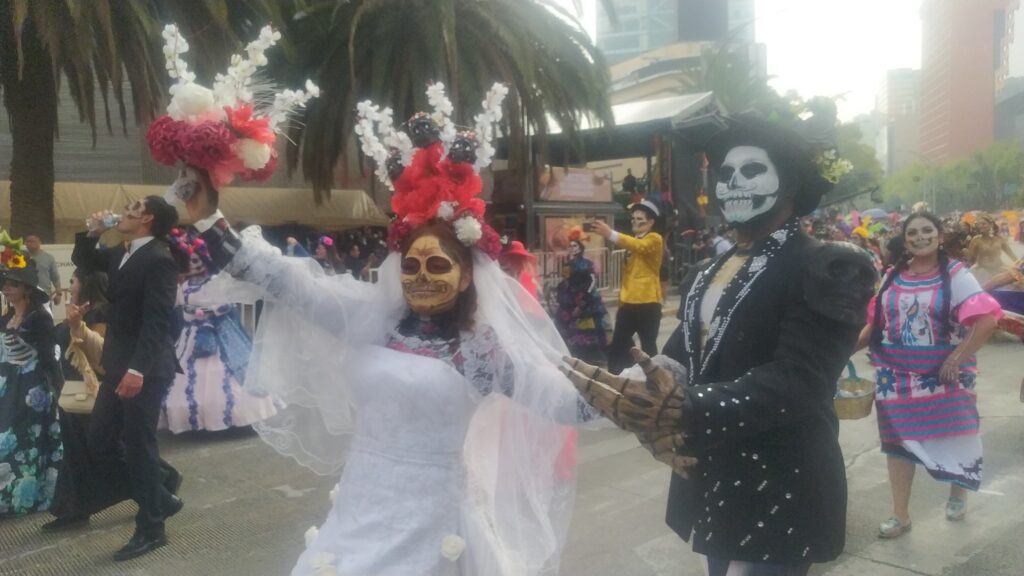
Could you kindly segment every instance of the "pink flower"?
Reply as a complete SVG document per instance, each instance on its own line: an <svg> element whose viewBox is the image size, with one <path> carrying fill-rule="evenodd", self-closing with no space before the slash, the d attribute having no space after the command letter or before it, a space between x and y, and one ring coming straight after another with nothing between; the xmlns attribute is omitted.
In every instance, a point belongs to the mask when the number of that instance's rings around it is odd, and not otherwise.
<svg viewBox="0 0 1024 576"><path fill-rule="evenodd" d="M155 160L164 165L173 166L182 160L183 151L181 137L182 132L189 128L186 123L175 120L168 115L164 115L151 124L146 135L151 154Z"/></svg>

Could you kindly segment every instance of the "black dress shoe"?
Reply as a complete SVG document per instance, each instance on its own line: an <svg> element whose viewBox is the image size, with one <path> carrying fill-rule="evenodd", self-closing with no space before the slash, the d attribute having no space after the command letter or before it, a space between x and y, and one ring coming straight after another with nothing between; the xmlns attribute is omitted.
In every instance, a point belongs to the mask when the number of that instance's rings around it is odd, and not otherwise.
<svg viewBox="0 0 1024 576"><path fill-rule="evenodd" d="M170 496L168 500L164 503L163 508L165 514L164 518L165 520L173 516L182 510L184 504L182 500L176 496Z"/></svg>
<svg viewBox="0 0 1024 576"><path fill-rule="evenodd" d="M41 532L55 532L83 527L89 524L89 515L78 515L76 516L59 517L42 525Z"/></svg>
<svg viewBox="0 0 1024 576"><path fill-rule="evenodd" d="M124 561L141 556L167 544L166 534L161 533L158 535L144 535L136 533L128 543L114 554L114 561Z"/></svg>

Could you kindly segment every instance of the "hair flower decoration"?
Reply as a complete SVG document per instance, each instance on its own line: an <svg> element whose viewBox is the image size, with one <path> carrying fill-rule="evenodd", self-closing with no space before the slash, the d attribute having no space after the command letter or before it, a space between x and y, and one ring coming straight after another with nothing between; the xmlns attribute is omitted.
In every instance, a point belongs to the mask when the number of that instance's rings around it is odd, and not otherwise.
<svg viewBox="0 0 1024 576"><path fill-rule="evenodd" d="M491 143L497 132L495 126L503 117L502 105L509 89L499 82L493 85L482 102L483 112L475 116L473 129L458 129L451 119L454 109L441 82L427 86L427 99L434 113L418 112L399 129L393 125L393 111L366 101L358 103L355 130L365 155L373 160L378 179L393 190L392 209L398 217L389 229L389 248L397 250L402 240L414 227L433 221L449 223L463 245L479 248L494 259L500 253L501 245L498 235L484 220L486 204L478 196L483 184L478 172L491 164L495 150Z"/></svg>
<svg viewBox="0 0 1024 576"><path fill-rule="evenodd" d="M835 148L829 148L819 153L815 158L815 164L821 177L827 181L833 184L837 183L841 177L853 170L854 166L849 160L839 157L838 152Z"/></svg>
<svg viewBox="0 0 1024 576"><path fill-rule="evenodd" d="M290 115L307 104L310 99L319 96L319 88L307 79L304 90L284 90L277 93L271 83L259 79L260 68L267 64L266 51L275 45L282 35L269 26L262 28L258 38L247 45L244 54L233 55L227 70L216 75L211 89L198 83L182 56L189 51L189 45L175 25L171 23L163 29L165 67L174 84L168 89L171 97L166 114L151 124L146 135L151 154L161 164L172 166L191 165L206 171L214 187L219 188L230 184L237 175L246 180L265 180L271 176L277 164L276 139Z"/></svg>
<svg viewBox="0 0 1024 576"><path fill-rule="evenodd" d="M0 229L0 262L6 269L19 269L27 267L27 259L25 255L26 249L22 238L12 238L7 230Z"/></svg>

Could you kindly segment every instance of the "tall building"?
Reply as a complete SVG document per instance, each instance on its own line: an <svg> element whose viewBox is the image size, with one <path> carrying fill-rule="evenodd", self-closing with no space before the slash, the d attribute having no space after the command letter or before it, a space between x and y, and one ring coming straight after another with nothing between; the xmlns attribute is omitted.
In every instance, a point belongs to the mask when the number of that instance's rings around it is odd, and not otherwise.
<svg viewBox="0 0 1024 576"><path fill-rule="evenodd" d="M1007 7L1005 32L1001 41L1000 66L997 71L996 86L995 138L1001 140L1015 140L1024 146L1024 10L1021 9L1019 0L1013 0Z"/></svg>
<svg viewBox="0 0 1024 576"><path fill-rule="evenodd" d="M755 0L612 0L617 22L613 23L599 1L597 44L610 63L620 62L667 45L682 42L713 42L754 43Z"/></svg>
<svg viewBox="0 0 1024 576"><path fill-rule="evenodd" d="M877 135L874 145L880 162L887 174L893 174L921 159L920 148L920 116L919 112L920 90L920 71L912 69L888 70L876 98L876 111L884 123Z"/></svg>
<svg viewBox="0 0 1024 576"><path fill-rule="evenodd" d="M994 138L994 116L995 92L1002 63L1002 45L1007 29L1007 10L1016 0L924 0L921 11L922 23L922 64L920 80L920 154L926 160L938 163L966 156L991 144Z"/></svg>

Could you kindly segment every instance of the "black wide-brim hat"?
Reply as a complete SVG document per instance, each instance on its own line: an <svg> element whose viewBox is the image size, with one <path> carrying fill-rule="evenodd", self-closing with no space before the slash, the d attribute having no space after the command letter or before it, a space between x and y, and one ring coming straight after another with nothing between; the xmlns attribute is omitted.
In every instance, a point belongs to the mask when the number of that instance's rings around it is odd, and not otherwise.
<svg viewBox="0 0 1024 576"><path fill-rule="evenodd" d="M764 149L775 164L779 174L781 188L793 190L795 216L808 215L816 209L822 197L832 189L833 184L820 175L816 159L817 155L830 148L834 149L835 145L826 138L813 140L795 129L778 122L766 120L755 114L747 113L722 119L725 127L710 137L704 147L714 170L719 168L730 150L739 146L751 146ZM810 124L814 121L813 117L801 124Z"/></svg>
<svg viewBox="0 0 1024 576"><path fill-rule="evenodd" d="M26 257L26 266L22 268L0 268L0 280L6 281L9 280L17 282L30 288L45 300L49 298L49 294L39 286L39 281L38 270L33 259Z"/></svg>

